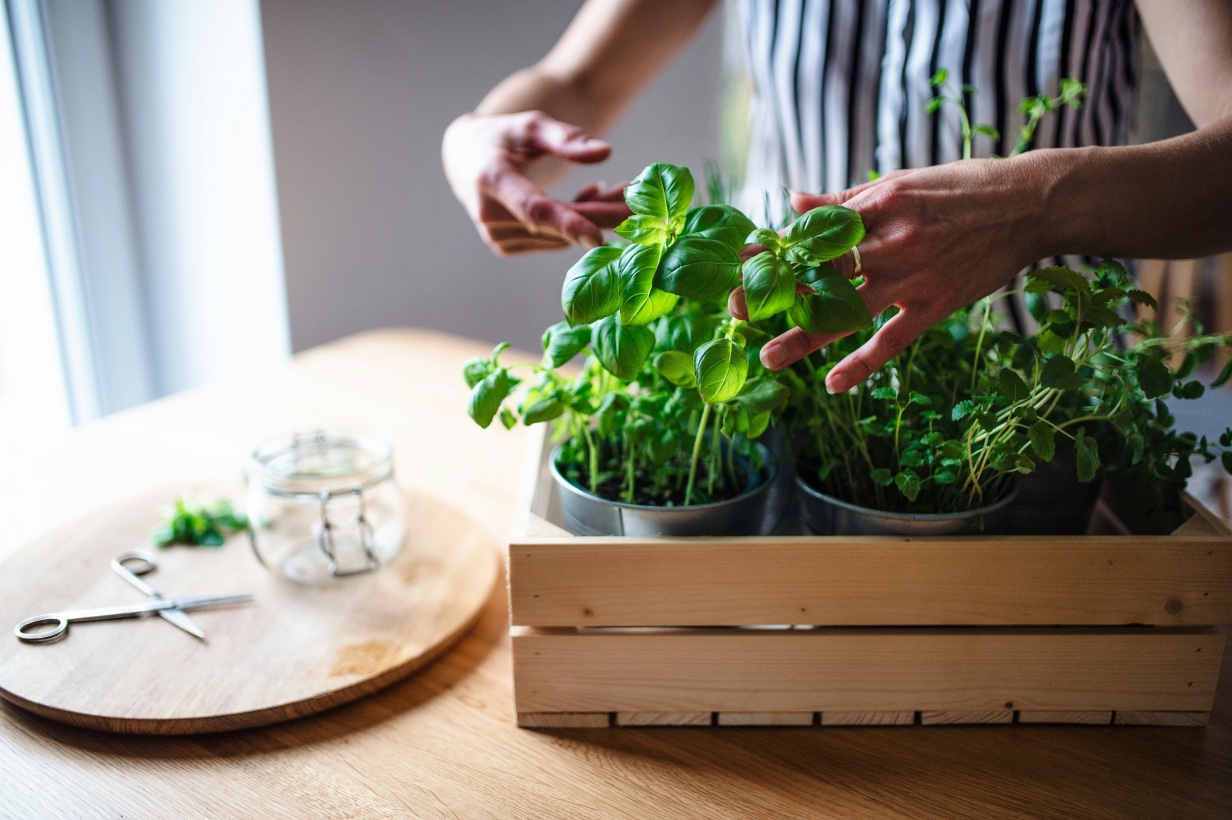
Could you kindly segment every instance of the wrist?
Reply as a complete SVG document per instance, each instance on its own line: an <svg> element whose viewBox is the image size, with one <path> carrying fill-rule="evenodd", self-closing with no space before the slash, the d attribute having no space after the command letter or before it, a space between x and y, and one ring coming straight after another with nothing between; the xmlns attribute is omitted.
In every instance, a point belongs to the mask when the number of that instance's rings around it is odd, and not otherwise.
<svg viewBox="0 0 1232 820"><path fill-rule="evenodd" d="M1091 253L1102 243L1097 239L1100 226L1098 215L1086 195L1089 189L1083 181L1085 171L1100 148L1081 148L1077 149L1040 149L1004 161L1016 164L1033 211L1031 219L1026 223L1027 240L1033 261L1059 255Z"/></svg>

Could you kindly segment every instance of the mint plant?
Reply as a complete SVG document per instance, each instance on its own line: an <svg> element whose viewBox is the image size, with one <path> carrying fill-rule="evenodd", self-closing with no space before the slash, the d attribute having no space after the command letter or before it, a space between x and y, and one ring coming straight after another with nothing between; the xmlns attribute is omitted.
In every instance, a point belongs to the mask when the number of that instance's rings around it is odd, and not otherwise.
<svg viewBox="0 0 1232 820"><path fill-rule="evenodd" d="M781 414L791 392L780 375L762 368L757 353L772 331L794 323L814 333L871 327L871 318L851 283L828 262L851 249L864 235L857 213L835 205L800 216L782 235L757 226L739 210L723 203L693 207L694 181L687 168L657 163L646 168L627 188L624 195L633 215L615 229L622 242L589 250L566 274L560 297L565 320L544 331L542 361L505 366L499 360L507 344L465 364L464 374L471 389L470 415L483 428L499 417L505 426L552 422L556 438L565 440L557 466L566 477L589 492L614 501L669 506L703 504L740 494L761 466L755 442ZM750 319L738 320L725 313L726 298L743 280ZM750 242L767 248L743 263L740 254ZM561 369L578 355L585 356L579 376Z"/></svg>
<svg viewBox="0 0 1232 820"><path fill-rule="evenodd" d="M1002 330L992 297L957 312L925 334L857 389L836 397L826 393L823 380L836 363L862 345L895 311L879 316L875 326L853 334L808 357L796 369L801 385L790 419L804 479L818 489L850 503L892 512L935 513L961 512L995 502L1010 491L1016 476L1029 475L1063 449L1073 449L1079 481L1092 481L1102 469L1120 471L1166 495L1184 484L1192 457L1219 459L1232 472L1232 427L1216 443L1177 431L1161 397L1198 398L1204 386L1188 375L1216 347L1232 344L1227 335L1201 335L1178 343L1162 335L1154 322L1135 324L1119 313L1131 302L1155 308L1151 296L1133 287L1122 265L1107 259L1090 277L1060 266L1029 272L1023 291L1004 296L1025 295L1039 327L1027 338ZM1058 95L1029 97L1020 107L1025 119L1013 153L1028 151L1041 118L1063 106L1080 106L1085 88L1075 80L1063 80ZM963 157L970 158L976 133L999 139L992 126L972 124L962 99L975 88L953 89L944 69L931 79L938 92L928 106L933 113L949 103L957 107L962 125ZM1170 372L1163 359L1180 345L1188 354L1181 368ZM1139 340L1125 350L1119 341L1130 336ZM1224 371L1214 383L1222 384L1231 374Z"/></svg>

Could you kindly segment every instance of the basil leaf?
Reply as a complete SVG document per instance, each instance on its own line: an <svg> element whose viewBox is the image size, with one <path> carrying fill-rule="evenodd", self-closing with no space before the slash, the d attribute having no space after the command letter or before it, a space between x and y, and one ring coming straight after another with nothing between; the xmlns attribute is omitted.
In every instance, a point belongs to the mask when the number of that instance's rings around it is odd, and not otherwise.
<svg viewBox="0 0 1232 820"><path fill-rule="evenodd" d="M490 358L486 357L475 357L464 361L463 374L469 388L473 388L481 381L493 372L495 368Z"/></svg>
<svg viewBox="0 0 1232 820"><path fill-rule="evenodd" d="M626 326L644 325L671 312L678 300L677 295L655 288L653 284L655 275L662 253L662 246L631 245L626 248L617 264L619 273L623 300L620 309L620 321Z"/></svg>
<svg viewBox="0 0 1232 820"><path fill-rule="evenodd" d="M1055 432L1053 427L1040 420L1028 428L1028 434L1032 447L1038 456L1045 462L1051 462L1055 455Z"/></svg>
<svg viewBox="0 0 1232 820"><path fill-rule="evenodd" d="M872 326L872 318L864 301L849 281L828 266L808 270L803 278L816 292L815 294L797 294L789 310L789 315L798 326L810 333L837 333L868 328Z"/></svg>
<svg viewBox="0 0 1232 820"><path fill-rule="evenodd" d="M762 378L750 379L733 401L743 406L750 414L757 415L770 412L786 403L790 392L787 387L772 378Z"/></svg>
<svg viewBox="0 0 1232 820"><path fill-rule="evenodd" d="M570 327L565 321L551 326L545 330L541 340L545 353L544 359L547 366L554 369L566 363L583 350L590 343L591 331L589 326Z"/></svg>
<svg viewBox="0 0 1232 820"><path fill-rule="evenodd" d="M763 320L790 308L796 299L795 277L791 266L774 254L766 252L756 255L743 264L743 286L749 321Z"/></svg>
<svg viewBox="0 0 1232 820"><path fill-rule="evenodd" d="M748 362L745 350L730 339L720 338L701 346L694 354L693 364L699 391L704 401L708 403L718 403L730 400L740 393L747 378Z"/></svg>
<svg viewBox="0 0 1232 820"><path fill-rule="evenodd" d="M771 420L771 412L764 412L751 415L748 422L748 428L745 434L750 439L756 439L763 435L768 428Z"/></svg>
<svg viewBox="0 0 1232 820"><path fill-rule="evenodd" d="M668 224L660 218L639 215L635 215L628 218L614 229L615 233L635 244L648 245L664 245L668 237Z"/></svg>
<svg viewBox="0 0 1232 820"><path fill-rule="evenodd" d="M719 241L738 252L745 247L747 237L756 227L748 217L736 208L725 205L709 205L692 209L687 213L683 230L684 235L711 239Z"/></svg>
<svg viewBox="0 0 1232 820"><path fill-rule="evenodd" d="M680 387L690 388L696 385L696 380L693 369L692 357L685 353L677 350L670 350L657 355L653 362L654 366L668 381Z"/></svg>
<svg viewBox="0 0 1232 820"><path fill-rule="evenodd" d="M469 399L468 414L482 428L488 427L506 399L516 386L518 381L510 377L506 370L500 369L493 372L476 384L473 388Z"/></svg>
<svg viewBox="0 0 1232 820"><path fill-rule="evenodd" d="M784 241L788 247L788 262L815 265L837 257L850 250L863 239L865 232L860 215L849 208L835 205L816 208L802 215L789 227Z"/></svg>
<svg viewBox="0 0 1232 820"><path fill-rule="evenodd" d="M738 284L741 263L737 252L720 241L706 238L685 236L669 247L664 255L654 278L654 285L664 291L700 301L706 301L725 298Z"/></svg>
<svg viewBox="0 0 1232 820"><path fill-rule="evenodd" d="M1162 361L1156 358L1144 357L1139 359L1135 368L1139 383L1147 398L1151 399L1160 397L1168 393L1171 389L1173 381L1172 375Z"/></svg>
<svg viewBox="0 0 1232 820"><path fill-rule="evenodd" d="M623 254L620 248L602 246L589 251L568 270L562 290L562 306L568 323L573 326L588 324L611 314L620 308L622 299L618 270L615 264Z"/></svg>
<svg viewBox="0 0 1232 820"><path fill-rule="evenodd" d="M668 223L683 218L691 203L694 191L694 180L687 168L656 162L643 170L625 190L625 200L634 214L656 218Z"/></svg>
<svg viewBox="0 0 1232 820"><path fill-rule="evenodd" d="M592 325L592 351L603 367L610 373L625 381L633 381L647 360L654 344L654 334L645 327L623 327L616 316L609 316Z"/></svg>
<svg viewBox="0 0 1232 820"><path fill-rule="evenodd" d="M778 256L784 248L784 238L776 232L772 230L764 228L757 228L746 237L745 245L761 245Z"/></svg>
<svg viewBox="0 0 1232 820"><path fill-rule="evenodd" d="M524 424L530 425L551 420L561 416L566 408L564 404L555 398L544 398L536 401L522 410L522 419Z"/></svg>

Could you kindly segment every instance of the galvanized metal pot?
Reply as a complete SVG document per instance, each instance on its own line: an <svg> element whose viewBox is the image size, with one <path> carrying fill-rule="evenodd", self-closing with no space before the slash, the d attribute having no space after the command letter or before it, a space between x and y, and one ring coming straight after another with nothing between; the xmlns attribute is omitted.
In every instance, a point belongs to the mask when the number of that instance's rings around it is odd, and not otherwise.
<svg viewBox="0 0 1232 820"><path fill-rule="evenodd" d="M924 536L982 534L997 534L1004 530L1007 510L1017 495L1017 486L1004 498L990 505L966 512L934 514L914 514L882 511L848 503L818 491L797 474L796 485L802 505L802 521L807 533L815 535L891 535Z"/></svg>
<svg viewBox="0 0 1232 820"><path fill-rule="evenodd" d="M753 483L744 493L731 499L710 504L670 507L629 504L609 500L590 494L569 481L559 472L556 463L561 447L554 448L550 461L551 472L559 490L562 510L567 528L577 535L596 536L610 535L639 537L680 536L751 535L762 531L767 515L767 507L777 468L768 450L759 444L764 468L753 478Z"/></svg>

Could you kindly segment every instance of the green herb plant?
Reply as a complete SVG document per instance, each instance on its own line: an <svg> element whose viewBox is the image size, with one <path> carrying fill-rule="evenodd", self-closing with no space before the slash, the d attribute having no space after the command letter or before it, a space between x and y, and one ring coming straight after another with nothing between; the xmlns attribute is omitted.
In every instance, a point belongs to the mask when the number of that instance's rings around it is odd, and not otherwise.
<svg viewBox="0 0 1232 820"><path fill-rule="evenodd" d="M151 532L151 540L157 547L166 547L176 544L215 547L221 546L229 535L244 529L247 525L247 518L241 513L236 512L229 501L221 500L212 505L200 505L185 497L180 497L171 506L164 517Z"/></svg>
<svg viewBox="0 0 1232 820"><path fill-rule="evenodd" d="M761 466L755 442L784 411L794 378L762 369L757 353L770 334L793 324L815 333L871 327L871 317L852 284L828 262L853 248L864 235L858 213L838 206L817 209L796 219L782 234L758 227L740 210L722 203L693 207L694 180L686 168L661 163L648 166L624 191L632 215L614 231L622 241L590 250L566 273L561 300L565 321L548 328L542 336L543 357L538 363L501 364L506 344L463 365L471 391L469 414L483 428L499 417L504 426L552 422L556 439L564 439L557 465L566 478L593 494L615 501L665 506L704 504L740 494ZM727 296L743 282L749 312L747 322L726 313ZM754 242L767 249L742 262L741 251ZM579 374L564 367L579 355L584 357Z"/></svg>
<svg viewBox="0 0 1232 820"><path fill-rule="evenodd" d="M1067 448L1074 452L1078 480L1092 481L1104 462L1146 484L1175 490L1188 476L1190 457L1219 458L1232 470L1232 454L1219 451L1232 445L1232 428L1221 437L1219 445L1172 429L1174 421L1160 397L1198 398L1205 387L1188 376L1218 346L1230 344L1227 335L1199 335L1179 343L1161 334L1154 322L1135 323L1121 315L1130 303L1155 309L1152 297L1133 287L1123 266L1107 259L1089 277L1061 266L1028 272L1024 289L1003 297L1025 296L1039 328L1027 338L1002 329L993 297L979 301L926 332L891 363L848 394L828 396L824 379L836 363L862 345L895 311L879 316L875 326L847 337L810 356L796 368L805 389L790 413L804 478L824 492L848 502L888 511L923 513L963 512L997 501L1010 491L1016 476L1029 475ZM1021 107L1026 118L1014 153L1028 149L1041 117L1061 106L1081 104L1082 84L1066 79L1057 97L1030 97ZM973 134L998 135L990 126L972 126L959 94L949 87L944 69L932 81L942 92L929 103L931 112L948 102L957 106L963 123L963 157L971 156ZM1184 364L1174 373L1163 362L1179 345L1185 349ZM1139 340L1126 350L1120 342L1128 337Z"/></svg>

